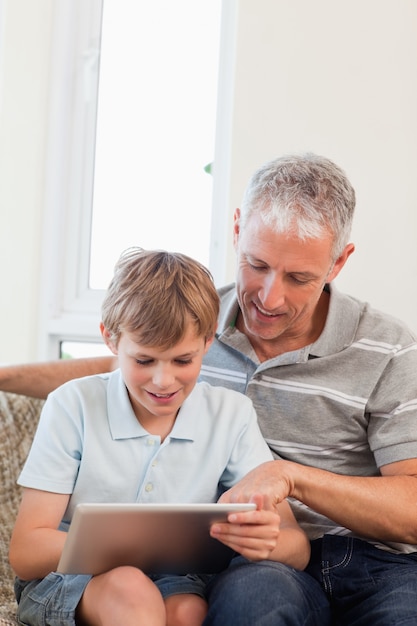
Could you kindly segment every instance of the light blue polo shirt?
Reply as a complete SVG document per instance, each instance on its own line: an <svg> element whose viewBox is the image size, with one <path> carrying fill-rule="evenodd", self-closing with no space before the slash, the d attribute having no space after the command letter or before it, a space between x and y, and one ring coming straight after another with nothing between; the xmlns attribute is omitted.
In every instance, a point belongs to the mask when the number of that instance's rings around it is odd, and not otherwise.
<svg viewBox="0 0 417 626"><path fill-rule="evenodd" d="M45 403L31 450L18 480L21 486L57 493L72 494L63 521L70 522L75 506L80 502L212 502L218 499L219 493L235 484L249 471L261 463L272 459L272 455L258 427L256 414L251 401L240 393L205 383L198 383L181 407L170 435L161 443L160 437L148 433L139 423L133 411L120 370L110 373L70 381L49 395Z"/></svg>

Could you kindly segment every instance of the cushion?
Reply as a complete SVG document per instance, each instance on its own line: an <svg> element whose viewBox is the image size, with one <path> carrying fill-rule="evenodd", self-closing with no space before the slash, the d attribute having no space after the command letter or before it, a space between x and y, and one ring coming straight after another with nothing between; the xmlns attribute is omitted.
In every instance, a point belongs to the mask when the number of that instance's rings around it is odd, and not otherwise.
<svg viewBox="0 0 417 626"><path fill-rule="evenodd" d="M31 398L26 396L0 392L0 626L13 625L17 623L14 618L16 607L13 590L13 573L8 562L8 553L10 537L19 506L21 492L16 481L29 450L35 432L43 402L42 400Z"/></svg>

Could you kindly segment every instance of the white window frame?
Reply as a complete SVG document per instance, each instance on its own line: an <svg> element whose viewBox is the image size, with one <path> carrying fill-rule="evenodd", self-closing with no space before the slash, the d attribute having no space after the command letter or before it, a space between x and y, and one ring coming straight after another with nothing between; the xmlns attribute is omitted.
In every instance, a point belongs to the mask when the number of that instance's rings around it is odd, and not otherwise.
<svg viewBox="0 0 417 626"><path fill-rule="evenodd" d="M44 232L42 250L42 268L39 343L39 359L58 358L61 341L99 342L99 312L105 291L90 289L88 285L89 265L89 245L91 233L92 200L101 24L103 0L61 0L55 6L55 23L51 54L51 89L46 163ZM213 208L209 266L218 285L225 281L227 252L230 237L227 201L229 184L232 98L232 78L234 67L234 33L238 0L229 0L222 5L222 17L218 106L213 192Z"/></svg>

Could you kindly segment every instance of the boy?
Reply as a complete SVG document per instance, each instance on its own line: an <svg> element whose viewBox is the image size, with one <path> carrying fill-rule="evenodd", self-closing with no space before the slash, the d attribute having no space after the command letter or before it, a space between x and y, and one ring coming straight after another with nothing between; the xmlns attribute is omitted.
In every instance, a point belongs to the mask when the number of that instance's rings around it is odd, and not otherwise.
<svg viewBox="0 0 417 626"><path fill-rule="evenodd" d="M47 399L30 454L19 478L24 491L10 546L10 561L17 575L16 590L20 623L43 626L51 623L96 625L196 626L202 624L206 613L205 586L210 577L204 574L183 576L152 576L132 567L119 567L98 576L64 575L55 572L76 503L85 501L154 502L212 502L258 464L273 458L258 428L256 416L250 400L236 392L197 382L202 360L213 341L220 303L210 275L203 266L184 255L131 248L119 259L102 308L101 336L118 359L120 368L110 374L92 376L72 381L55 390ZM271 559L302 569L309 559L309 544L284 500L275 511L262 510L262 495L252 494L258 510L229 516L229 524L214 524L210 533L249 560Z"/></svg>

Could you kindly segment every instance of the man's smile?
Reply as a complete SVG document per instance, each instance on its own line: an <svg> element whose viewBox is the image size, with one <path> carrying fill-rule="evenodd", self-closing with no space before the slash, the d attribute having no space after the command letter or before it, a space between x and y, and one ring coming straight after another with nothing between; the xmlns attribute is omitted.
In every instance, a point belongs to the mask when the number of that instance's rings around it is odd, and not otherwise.
<svg viewBox="0 0 417 626"><path fill-rule="evenodd" d="M253 302L253 304L257 312L258 313L263 316L271 318L277 318L283 315L283 313L274 313L266 311L257 304L258 303Z"/></svg>

